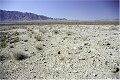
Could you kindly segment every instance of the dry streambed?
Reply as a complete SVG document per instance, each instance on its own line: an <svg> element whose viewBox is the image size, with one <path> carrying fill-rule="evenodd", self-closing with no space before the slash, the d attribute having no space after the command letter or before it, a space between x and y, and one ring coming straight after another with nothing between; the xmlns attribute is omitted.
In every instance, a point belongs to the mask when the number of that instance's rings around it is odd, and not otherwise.
<svg viewBox="0 0 120 80"><path fill-rule="evenodd" d="M42 26L38 25L19 25L1 26L0 29L0 78L3 79L18 79L16 78L23 79L31 79L35 78L40 79L80 79L107 79L111 78L114 79L119 78L119 72L120 57L119 48L120 44L119 35L119 26L111 25L62 25L58 24L60 25L46 25Z"/></svg>

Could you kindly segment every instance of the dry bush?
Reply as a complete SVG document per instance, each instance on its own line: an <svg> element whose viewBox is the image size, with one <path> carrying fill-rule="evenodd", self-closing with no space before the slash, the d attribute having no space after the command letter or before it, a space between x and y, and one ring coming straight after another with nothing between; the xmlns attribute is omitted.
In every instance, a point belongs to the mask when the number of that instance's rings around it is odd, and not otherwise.
<svg viewBox="0 0 120 80"><path fill-rule="evenodd" d="M119 30L119 27L113 26L108 29L110 30Z"/></svg>
<svg viewBox="0 0 120 80"><path fill-rule="evenodd" d="M0 46L1 48L5 48L7 44L7 43L6 39L7 41L6 37L1 37L0 40Z"/></svg>
<svg viewBox="0 0 120 80"><path fill-rule="evenodd" d="M19 61L22 60L24 60L30 57L28 56L22 52L17 52L19 53L14 54L14 58Z"/></svg>
<svg viewBox="0 0 120 80"><path fill-rule="evenodd" d="M10 42L11 43L19 42L20 41L19 37L17 37L13 38Z"/></svg>
<svg viewBox="0 0 120 80"><path fill-rule="evenodd" d="M34 38L38 41L42 41L42 36L38 35L34 35L36 36Z"/></svg>
<svg viewBox="0 0 120 80"><path fill-rule="evenodd" d="M37 44L36 49L40 51L41 50L43 50L43 46L39 45L38 46Z"/></svg>
<svg viewBox="0 0 120 80"><path fill-rule="evenodd" d="M18 33L17 31L13 33L15 36L19 35L19 31Z"/></svg>
<svg viewBox="0 0 120 80"><path fill-rule="evenodd" d="M0 47L5 48L7 44L7 42L5 41L1 42L0 43Z"/></svg>
<svg viewBox="0 0 120 80"><path fill-rule="evenodd" d="M57 30L53 30L53 31L55 34L59 34L59 31Z"/></svg>

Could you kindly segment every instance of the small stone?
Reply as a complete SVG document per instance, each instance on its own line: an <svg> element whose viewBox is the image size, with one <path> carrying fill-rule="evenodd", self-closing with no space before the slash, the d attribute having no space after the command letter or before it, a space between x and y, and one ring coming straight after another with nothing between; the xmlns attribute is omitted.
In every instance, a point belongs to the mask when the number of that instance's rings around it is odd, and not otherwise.
<svg viewBox="0 0 120 80"><path fill-rule="evenodd" d="M25 49L25 51L28 51L28 49Z"/></svg>
<svg viewBox="0 0 120 80"><path fill-rule="evenodd" d="M73 39L76 40L76 38Z"/></svg>
<svg viewBox="0 0 120 80"><path fill-rule="evenodd" d="M25 44L23 42L20 44Z"/></svg>
<svg viewBox="0 0 120 80"><path fill-rule="evenodd" d="M96 77L97 75L98 74L93 75Z"/></svg>
<svg viewBox="0 0 120 80"><path fill-rule="evenodd" d="M13 62L11 60L8 62Z"/></svg>
<svg viewBox="0 0 120 80"><path fill-rule="evenodd" d="M47 46L45 45L43 44L43 46Z"/></svg>
<svg viewBox="0 0 120 80"><path fill-rule="evenodd" d="M4 55L0 55L0 61L2 61L6 60L6 57Z"/></svg>
<svg viewBox="0 0 120 80"><path fill-rule="evenodd" d="M76 50L78 48L75 47L72 49Z"/></svg>
<svg viewBox="0 0 120 80"><path fill-rule="evenodd" d="M113 53L109 54L112 55L112 54Z"/></svg>
<svg viewBox="0 0 120 80"><path fill-rule="evenodd" d="M82 50L84 48L81 46L77 48L80 50Z"/></svg>
<svg viewBox="0 0 120 80"><path fill-rule="evenodd" d="M88 43L84 43L84 45L88 45Z"/></svg>
<svg viewBox="0 0 120 80"><path fill-rule="evenodd" d="M114 67L111 72L115 73L119 72L119 68L118 67Z"/></svg>
<svg viewBox="0 0 120 80"><path fill-rule="evenodd" d="M73 53L68 53L69 55Z"/></svg>
<svg viewBox="0 0 120 80"><path fill-rule="evenodd" d="M108 45L110 45L110 43L105 44Z"/></svg>
<svg viewBox="0 0 120 80"><path fill-rule="evenodd" d="M36 53L34 52L30 53L33 55L36 55Z"/></svg>
<svg viewBox="0 0 120 80"><path fill-rule="evenodd" d="M33 77L36 78L36 76Z"/></svg>
<svg viewBox="0 0 120 80"><path fill-rule="evenodd" d="M10 45L10 48L14 48L14 46L12 45Z"/></svg>
<svg viewBox="0 0 120 80"><path fill-rule="evenodd" d="M60 60L64 60L64 58L60 58Z"/></svg>
<svg viewBox="0 0 120 80"><path fill-rule="evenodd" d="M68 37L69 36L73 34L68 33Z"/></svg>
<svg viewBox="0 0 120 80"><path fill-rule="evenodd" d="M43 62L46 63L48 62Z"/></svg>
<svg viewBox="0 0 120 80"><path fill-rule="evenodd" d="M108 65L109 62L107 61L106 60L105 65Z"/></svg>
<svg viewBox="0 0 120 80"><path fill-rule="evenodd" d="M91 53L91 49L90 51L87 52L90 53Z"/></svg>
<svg viewBox="0 0 120 80"><path fill-rule="evenodd" d="M81 59L78 60L87 60L83 58Z"/></svg>
<svg viewBox="0 0 120 80"><path fill-rule="evenodd" d="M24 40L24 42L28 42L28 40Z"/></svg>
<svg viewBox="0 0 120 80"><path fill-rule="evenodd" d="M58 54L61 54L59 50Z"/></svg>

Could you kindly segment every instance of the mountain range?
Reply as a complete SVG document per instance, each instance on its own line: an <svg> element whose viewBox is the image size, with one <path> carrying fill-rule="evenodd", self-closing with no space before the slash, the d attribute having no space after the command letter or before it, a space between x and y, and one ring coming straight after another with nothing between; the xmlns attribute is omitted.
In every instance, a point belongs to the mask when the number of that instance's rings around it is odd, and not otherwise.
<svg viewBox="0 0 120 80"><path fill-rule="evenodd" d="M25 13L17 11L12 11L0 10L0 21L22 21L26 20L24 21L38 20L67 20L64 18L53 18L42 15L37 15L37 14L25 12Z"/></svg>

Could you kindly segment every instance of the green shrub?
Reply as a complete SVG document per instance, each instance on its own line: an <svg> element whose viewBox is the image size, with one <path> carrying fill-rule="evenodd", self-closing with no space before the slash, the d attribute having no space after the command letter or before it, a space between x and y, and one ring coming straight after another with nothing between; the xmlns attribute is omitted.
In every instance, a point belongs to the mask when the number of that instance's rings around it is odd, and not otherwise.
<svg viewBox="0 0 120 80"><path fill-rule="evenodd" d="M5 48L7 44L7 42L5 41L1 41L0 43L0 47Z"/></svg>
<svg viewBox="0 0 120 80"><path fill-rule="evenodd" d="M0 38L0 42L6 41L6 39L7 38L4 37Z"/></svg>

